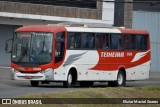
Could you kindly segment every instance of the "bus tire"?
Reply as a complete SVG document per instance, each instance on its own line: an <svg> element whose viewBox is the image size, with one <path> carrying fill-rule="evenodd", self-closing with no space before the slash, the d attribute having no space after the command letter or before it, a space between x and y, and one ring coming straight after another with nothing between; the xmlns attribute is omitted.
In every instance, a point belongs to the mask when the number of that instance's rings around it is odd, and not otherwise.
<svg viewBox="0 0 160 107"><path fill-rule="evenodd" d="M94 83L94 81L80 81L79 83L81 87L92 87Z"/></svg>
<svg viewBox="0 0 160 107"><path fill-rule="evenodd" d="M73 76L71 72L70 71L67 77L67 81L64 81L63 84L64 87L67 88L71 87L71 86L73 83Z"/></svg>
<svg viewBox="0 0 160 107"><path fill-rule="evenodd" d="M117 77L117 80L115 81L109 81L108 84L109 86L114 87L120 87L120 86L124 87L126 84L126 78L123 72L124 71L119 70Z"/></svg>
<svg viewBox="0 0 160 107"><path fill-rule="evenodd" d="M39 81L30 81L31 85L31 86L36 87L39 85Z"/></svg>

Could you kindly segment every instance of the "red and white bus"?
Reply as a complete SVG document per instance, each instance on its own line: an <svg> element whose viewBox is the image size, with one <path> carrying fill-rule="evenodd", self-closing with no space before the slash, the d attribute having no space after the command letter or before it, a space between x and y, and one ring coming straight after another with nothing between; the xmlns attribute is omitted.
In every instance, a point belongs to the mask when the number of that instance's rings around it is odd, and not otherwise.
<svg viewBox="0 0 160 107"><path fill-rule="evenodd" d="M82 27L68 26L70 27L62 26L39 26L29 26L21 27L15 30L13 41L11 56L11 75L12 79L17 80L30 80L32 86L38 86L41 81L41 83L58 82L63 82L64 87L69 87L73 85L77 82L79 82L81 86L92 86L94 82L102 82L106 81L111 86L125 86L127 80L141 80L149 78L150 64L150 44L149 33L144 30L136 30L117 28L102 28Z"/></svg>

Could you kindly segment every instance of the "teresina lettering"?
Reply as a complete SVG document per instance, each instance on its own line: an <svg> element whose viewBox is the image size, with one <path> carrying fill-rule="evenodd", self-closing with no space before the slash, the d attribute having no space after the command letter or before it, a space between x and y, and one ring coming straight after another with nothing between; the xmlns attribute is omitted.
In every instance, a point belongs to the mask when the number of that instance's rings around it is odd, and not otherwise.
<svg viewBox="0 0 160 107"><path fill-rule="evenodd" d="M124 52L101 52L101 57L124 57Z"/></svg>

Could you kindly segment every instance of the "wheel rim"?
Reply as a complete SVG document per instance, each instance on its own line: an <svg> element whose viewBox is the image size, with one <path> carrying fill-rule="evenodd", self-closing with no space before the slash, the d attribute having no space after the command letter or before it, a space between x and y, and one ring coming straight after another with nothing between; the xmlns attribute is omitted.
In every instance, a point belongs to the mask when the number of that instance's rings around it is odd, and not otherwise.
<svg viewBox="0 0 160 107"><path fill-rule="evenodd" d="M123 78L122 74L119 74L118 77L118 83L120 86L123 82Z"/></svg>
<svg viewBox="0 0 160 107"><path fill-rule="evenodd" d="M72 75L70 73L68 76L68 84L70 85L72 82Z"/></svg>

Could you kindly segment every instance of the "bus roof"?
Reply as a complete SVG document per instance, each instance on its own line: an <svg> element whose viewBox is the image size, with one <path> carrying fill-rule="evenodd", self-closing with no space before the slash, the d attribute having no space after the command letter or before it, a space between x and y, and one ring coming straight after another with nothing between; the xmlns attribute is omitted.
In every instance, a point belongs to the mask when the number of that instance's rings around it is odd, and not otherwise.
<svg viewBox="0 0 160 107"><path fill-rule="evenodd" d="M146 30L141 30L129 29L118 29L122 32L120 33L127 34L148 34L150 33Z"/></svg>
<svg viewBox="0 0 160 107"><path fill-rule="evenodd" d="M61 26L56 27L58 26L53 26L39 25L35 25L31 26L27 26L21 27L15 30L15 32L24 32L22 31L27 32L31 31L32 33L32 31L34 32L38 31L36 32L53 32L62 30L62 31L66 30L65 27Z"/></svg>
<svg viewBox="0 0 160 107"><path fill-rule="evenodd" d="M78 27L66 27L67 31L70 32L90 32L103 33L121 33L119 29L111 28L92 28Z"/></svg>
<svg viewBox="0 0 160 107"><path fill-rule="evenodd" d="M67 30L69 32L88 32L103 33L116 33L131 34L149 34L149 32L145 30L136 30L132 29L118 28L96 28L80 27L73 27L57 26L53 26L39 25L35 25L33 26L27 26L21 27L15 30L16 32L20 32L24 31L27 32L31 31L32 33L32 31L43 32L52 32L59 31L63 31Z"/></svg>
<svg viewBox="0 0 160 107"><path fill-rule="evenodd" d="M124 29L120 28L92 28L78 27L66 27L67 31L72 32L88 32L103 33L116 33L131 34L148 34L150 33L146 30L140 30L130 29L126 29L122 28Z"/></svg>

